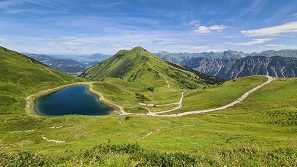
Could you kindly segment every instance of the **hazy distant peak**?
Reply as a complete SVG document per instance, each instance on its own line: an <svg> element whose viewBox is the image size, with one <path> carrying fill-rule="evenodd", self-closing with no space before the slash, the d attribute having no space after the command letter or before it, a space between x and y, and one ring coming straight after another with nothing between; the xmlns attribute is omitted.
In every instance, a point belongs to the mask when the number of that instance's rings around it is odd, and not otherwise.
<svg viewBox="0 0 297 167"><path fill-rule="evenodd" d="M168 54L170 52L164 51L161 51L157 53L161 54Z"/></svg>

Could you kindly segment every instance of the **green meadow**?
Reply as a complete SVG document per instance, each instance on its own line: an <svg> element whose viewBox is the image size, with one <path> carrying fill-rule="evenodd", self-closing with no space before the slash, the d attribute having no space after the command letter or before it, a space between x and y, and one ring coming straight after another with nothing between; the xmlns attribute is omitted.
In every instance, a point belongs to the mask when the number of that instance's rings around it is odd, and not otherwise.
<svg viewBox="0 0 297 167"><path fill-rule="evenodd" d="M1 48L1 57L4 61L0 62L1 75L0 90L1 101L0 136L0 166L155 166L297 166L297 106L296 89L297 79L278 79L254 92L242 102L230 108L214 112L178 117L159 117L140 115L131 115L117 116L115 112L106 116L86 116L72 115L49 117L27 114L24 109L26 104L25 98L39 91L85 80L69 76L44 66L14 52ZM144 113L148 111L138 103L141 102L152 104L174 103L179 101L182 92L186 90L182 109L173 112L182 112L191 110L212 108L224 105L235 100L245 92L267 80L264 76L243 77L236 80L190 90L175 86L168 77L168 84L172 84L175 91L167 87L167 83L160 80L160 86L153 90L131 82L126 82L117 78L107 78L97 84L93 84L93 89L103 94L106 99L121 106L127 111L134 113ZM152 107L156 112L167 108L168 106L160 109Z"/></svg>
<svg viewBox="0 0 297 167"><path fill-rule="evenodd" d="M126 149L127 145L132 144L144 149L140 155L145 156L166 156L176 153L182 153L195 159L194 167L202 164L209 166L220 166L224 165L237 166L255 165L264 166L276 166L280 165L289 166L295 166L297 160L296 151L297 115L296 117L297 100L293 97L297 90L293 89L296 84L296 79L287 79L274 81L253 94L240 104L225 110L215 112L171 118L144 116L117 116L113 114L106 116L86 116L32 117L26 116L15 118L2 119L1 126L1 150L6 156L10 155L19 160L18 155L25 151L35 155L36 153L49 163L58 162L58 164L80 164L82 160L86 165L91 164L95 157L100 155L104 159L93 161L100 165L110 165L120 166L124 164L128 166L143 163L150 164L154 163L140 158L134 159L135 150L128 153L120 149ZM81 155L97 146L106 149L110 147L120 147L111 153L101 152L90 157L85 157ZM49 139L65 141L65 143L56 143L44 141L43 136ZM115 161L117 157L122 159L122 163ZM144 151L150 155L142 155Z"/></svg>

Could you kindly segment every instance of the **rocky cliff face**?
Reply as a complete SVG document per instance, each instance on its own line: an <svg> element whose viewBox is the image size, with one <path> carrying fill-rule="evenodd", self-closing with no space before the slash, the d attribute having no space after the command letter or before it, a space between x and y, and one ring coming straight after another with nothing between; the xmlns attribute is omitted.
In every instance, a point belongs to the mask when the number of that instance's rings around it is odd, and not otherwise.
<svg viewBox="0 0 297 167"><path fill-rule="evenodd" d="M160 53L155 53L155 55L164 60L176 63L180 63L186 60L192 59L194 58L201 57L211 59L238 59L243 57L246 55L242 52L239 52L231 50L227 50L229 51L219 52L211 52L193 53L171 53L164 51L158 52Z"/></svg>
<svg viewBox="0 0 297 167"><path fill-rule="evenodd" d="M161 58L168 61L179 63L194 69L205 74L215 76L220 78L229 80L240 77L252 75L268 75L276 77L297 77L297 50L278 50L280 51L269 50L258 53L252 53L250 54L236 51L228 50L230 51L218 52L213 52L191 53L176 53L160 52L156 55Z"/></svg>
<svg viewBox="0 0 297 167"><path fill-rule="evenodd" d="M206 74L219 77L220 78L229 80L232 79L244 76L257 75L268 75L276 77L281 77L285 78L290 77L288 78L296 77L297 71L297 58L291 57L285 57L275 56L271 57L261 56L248 56L243 58L237 59L211 59L200 57L190 59L182 61L181 63L189 67Z"/></svg>
<svg viewBox="0 0 297 167"><path fill-rule="evenodd" d="M293 57L297 58L297 50L292 50L288 49L286 50L281 50L277 51L273 50L269 50L258 53L245 54L247 55L245 56L262 56L271 57L275 56L288 57Z"/></svg>

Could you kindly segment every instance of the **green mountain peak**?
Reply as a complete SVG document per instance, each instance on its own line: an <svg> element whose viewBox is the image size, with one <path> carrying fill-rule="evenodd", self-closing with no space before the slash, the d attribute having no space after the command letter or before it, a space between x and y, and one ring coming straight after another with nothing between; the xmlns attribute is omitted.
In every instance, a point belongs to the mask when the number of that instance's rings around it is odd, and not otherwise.
<svg viewBox="0 0 297 167"><path fill-rule="evenodd" d="M194 89L200 86L208 83L212 83L217 82L212 78L206 78L202 79L198 72L192 71L180 65L170 63L159 58L152 54L142 47L138 46L130 50L121 50L114 55L90 68L81 75L81 77L91 80L99 81L103 80L107 77L119 78L125 81L131 82L142 85L146 87L155 87L162 86L167 82L171 82L175 87L180 88L185 88Z"/></svg>

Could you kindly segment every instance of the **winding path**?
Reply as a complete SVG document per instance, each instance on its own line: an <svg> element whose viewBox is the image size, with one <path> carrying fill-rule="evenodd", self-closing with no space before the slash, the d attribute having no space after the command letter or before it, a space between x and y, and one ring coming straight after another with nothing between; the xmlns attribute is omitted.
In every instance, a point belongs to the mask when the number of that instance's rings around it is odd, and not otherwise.
<svg viewBox="0 0 297 167"><path fill-rule="evenodd" d="M177 104L179 105L175 108L168 110L156 112L150 112L146 115L154 116L158 116L158 114L162 114L167 113L172 111L177 110L181 108L182 108L182 101L184 97L184 93L183 91L179 102L175 103L168 104L162 105L155 105L158 106L165 106L173 104Z"/></svg>
<svg viewBox="0 0 297 167"><path fill-rule="evenodd" d="M49 68L43 67L50 73L64 82L66 82L64 79L56 74L54 74L51 70L47 69Z"/></svg>
<svg viewBox="0 0 297 167"><path fill-rule="evenodd" d="M99 96L99 100L106 103L119 109L118 115L146 115L150 116L169 117L175 117L189 115L193 114L197 114L216 111L221 110L223 110L233 106L239 103L249 96L251 93L272 82L275 79L272 77L267 75L268 80L266 82L259 85L245 93L239 98L236 100L226 105L216 108L203 110L191 111L181 113L164 115L159 115L166 113L182 108L182 102L184 97L184 93L183 91L179 102L175 103L166 104L160 105L155 105L158 106L167 106L175 104L178 104L178 107L168 110L157 112L152 112L146 107L145 107L149 112L146 114L134 114L125 112L122 106L116 104L109 101L104 98L103 94L102 94L98 92L93 89L93 84L99 82L81 82L65 85L58 87L41 91L26 97L26 104L25 111L29 114L31 113L30 112L33 107L34 99L38 96L57 90L61 89L65 87L76 85L88 85L89 89L89 91ZM140 103L144 106L148 106L150 105Z"/></svg>
<svg viewBox="0 0 297 167"><path fill-rule="evenodd" d="M265 76L269 79L266 82L259 85L245 93L239 98L236 100L224 106L216 108L204 110L192 111L185 112L176 114L162 115L153 115L151 116L156 116L171 117L184 116L186 115L197 114L209 112L215 111L222 110L226 109L239 103L249 96L251 93L272 82L274 80L273 77L269 76Z"/></svg>
<svg viewBox="0 0 297 167"><path fill-rule="evenodd" d="M130 113L125 112L122 106L116 104L109 101L104 98L103 94L102 94L98 92L93 89L93 85L91 84L95 83L99 83L97 82L90 82L86 84L89 86L90 93L91 92L95 94L100 96L99 99L101 101L116 107L119 108L119 113L117 114L122 115L129 115Z"/></svg>

